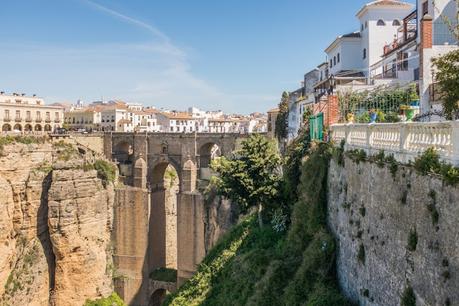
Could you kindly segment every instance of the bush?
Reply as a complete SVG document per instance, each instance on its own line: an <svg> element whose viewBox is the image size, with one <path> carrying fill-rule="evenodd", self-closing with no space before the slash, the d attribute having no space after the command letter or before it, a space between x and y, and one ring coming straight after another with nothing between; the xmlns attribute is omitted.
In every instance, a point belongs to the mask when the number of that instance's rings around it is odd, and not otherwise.
<svg viewBox="0 0 459 306"><path fill-rule="evenodd" d="M366 160L367 156L366 152L362 149L355 149L347 152L347 156L352 160L358 164L361 162L367 161Z"/></svg>
<svg viewBox="0 0 459 306"><path fill-rule="evenodd" d="M123 301L116 293L112 293L111 295L105 298L101 298L96 300L87 300L84 305L85 306L127 306Z"/></svg>
<svg viewBox="0 0 459 306"><path fill-rule="evenodd" d="M114 182L116 177L116 166L109 162L104 160L97 160L94 164L94 169L97 170L98 177L104 181L105 182Z"/></svg>
<svg viewBox="0 0 459 306"><path fill-rule="evenodd" d="M432 173L438 173L441 166L439 155L435 150L434 148L428 148L426 151L417 158L416 158L414 163L414 167L419 174L426 175Z"/></svg>

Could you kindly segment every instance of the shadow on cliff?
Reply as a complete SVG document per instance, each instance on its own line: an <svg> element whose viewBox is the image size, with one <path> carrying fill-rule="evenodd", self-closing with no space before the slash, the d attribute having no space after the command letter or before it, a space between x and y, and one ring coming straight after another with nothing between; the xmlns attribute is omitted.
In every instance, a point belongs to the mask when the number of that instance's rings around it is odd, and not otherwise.
<svg viewBox="0 0 459 306"><path fill-rule="evenodd" d="M53 252L51 240L49 231L48 218L48 193L51 186L52 180L52 172L50 172L44 179L42 183L42 191L41 195L40 204L37 215L37 235L40 242L42 246L46 259L48 268L49 286L49 305L53 305L52 300L52 293L54 289L55 283L55 256Z"/></svg>

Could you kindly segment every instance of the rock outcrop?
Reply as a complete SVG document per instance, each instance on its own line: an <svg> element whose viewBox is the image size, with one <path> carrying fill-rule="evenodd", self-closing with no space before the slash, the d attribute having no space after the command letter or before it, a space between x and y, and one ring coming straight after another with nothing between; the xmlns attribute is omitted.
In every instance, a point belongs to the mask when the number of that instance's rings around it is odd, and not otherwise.
<svg viewBox="0 0 459 306"><path fill-rule="evenodd" d="M60 163L79 167L89 158L79 154L75 148L71 149L70 159L66 161L60 160L59 148L47 142L28 144L15 143L3 147L0 158L0 305L82 305L86 299L92 299L109 295L113 290L111 280L111 270L110 235L112 223L113 186L109 184L103 185L95 170L69 169L65 167L55 167Z"/></svg>

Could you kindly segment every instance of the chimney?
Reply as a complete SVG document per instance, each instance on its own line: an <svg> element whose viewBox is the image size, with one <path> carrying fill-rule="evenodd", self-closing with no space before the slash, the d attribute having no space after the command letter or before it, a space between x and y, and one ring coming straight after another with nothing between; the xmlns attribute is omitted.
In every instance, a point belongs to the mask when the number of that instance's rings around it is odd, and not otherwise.
<svg viewBox="0 0 459 306"><path fill-rule="evenodd" d="M420 43L420 68L419 75L421 79L423 78L424 74L424 50L427 49L431 49L433 44L433 34L432 27L433 29L432 22L433 18L429 15L427 14L422 18L421 22Z"/></svg>

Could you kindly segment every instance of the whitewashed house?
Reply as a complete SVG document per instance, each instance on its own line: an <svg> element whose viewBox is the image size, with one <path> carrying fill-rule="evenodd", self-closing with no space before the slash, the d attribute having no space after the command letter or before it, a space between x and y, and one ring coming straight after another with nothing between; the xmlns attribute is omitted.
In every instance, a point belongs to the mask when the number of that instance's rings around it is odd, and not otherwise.
<svg viewBox="0 0 459 306"><path fill-rule="evenodd" d="M375 64L381 61L384 51L384 47L392 42L397 35L399 29L402 24L403 19L411 13L414 9L412 4L396 0L376 0L366 4L356 13L360 26L360 31L353 32L339 36L325 49L327 56L326 68L323 63L318 69L323 75L327 68L329 73L328 78L322 78L315 87L318 96L327 94L331 87L331 79L335 90L343 89L344 90L360 88L375 84L370 72ZM382 73L382 65L372 70L374 75Z"/></svg>

